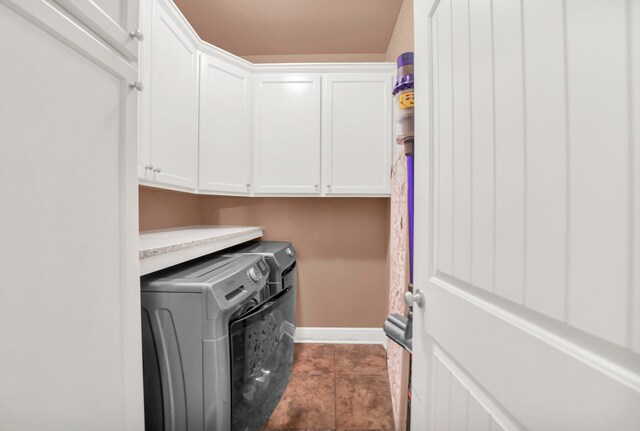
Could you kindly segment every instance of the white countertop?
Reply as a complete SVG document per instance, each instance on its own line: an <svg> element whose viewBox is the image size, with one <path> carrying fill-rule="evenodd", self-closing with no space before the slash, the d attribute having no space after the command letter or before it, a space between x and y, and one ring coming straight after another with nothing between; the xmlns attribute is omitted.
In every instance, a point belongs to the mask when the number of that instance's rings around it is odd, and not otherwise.
<svg viewBox="0 0 640 431"><path fill-rule="evenodd" d="M190 226L178 228L146 231L140 232L139 243L139 252L141 275L143 275L214 252L225 249L262 236L264 227L260 226L243 227L239 226L226 226L206 225L204 226Z"/></svg>

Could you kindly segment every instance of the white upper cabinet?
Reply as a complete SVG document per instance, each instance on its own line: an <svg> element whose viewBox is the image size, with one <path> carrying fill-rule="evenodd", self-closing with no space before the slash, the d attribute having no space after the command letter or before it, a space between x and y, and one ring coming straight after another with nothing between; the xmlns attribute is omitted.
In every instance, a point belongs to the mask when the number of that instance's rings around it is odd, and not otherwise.
<svg viewBox="0 0 640 431"><path fill-rule="evenodd" d="M322 150L323 158L323 192L328 195L385 195L390 193L390 183L392 143L391 73L351 73L349 74L327 74L324 81Z"/></svg>
<svg viewBox="0 0 640 431"><path fill-rule="evenodd" d="M152 6L150 28L151 40L147 42L149 55L143 57L142 68L142 81L149 84L143 93L141 144L141 160L148 160L141 172L143 180L170 187L192 190L197 188L198 141L197 86L197 52L194 44L180 20L169 14L163 7L164 2L153 1Z"/></svg>
<svg viewBox="0 0 640 431"><path fill-rule="evenodd" d="M248 194L250 190L251 168L251 75L248 70L203 53L200 58L200 113L199 136L199 191L227 194Z"/></svg>
<svg viewBox="0 0 640 431"><path fill-rule="evenodd" d="M139 27L139 18L140 0L55 0L128 58L135 61L138 57L138 42L143 40L143 35Z"/></svg>
<svg viewBox="0 0 640 431"><path fill-rule="evenodd" d="M151 186L213 194L273 196L389 196L393 146L392 87L394 64L303 64L255 65L202 41L171 0L143 0L141 6L141 26L146 38L141 47L140 80L144 88L141 98L138 174L141 183Z"/></svg>
<svg viewBox="0 0 640 431"><path fill-rule="evenodd" d="M320 193L320 174L321 76L316 74L294 75L283 74L273 75L254 74L255 88L254 150L253 170L254 174L253 193L258 194L281 194L314 195Z"/></svg>
<svg viewBox="0 0 640 431"><path fill-rule="evenodd" d="M3 62L0 71L0 196L4 210L0 230L3 283L0 300L5 306L0 316L2 331L0 425L1 430L140 430L144 428L138 247L137 184L135 173L138 91L128 86L137 79L137 68L50 3L42 0L3 0L0 4L0 50ZM47 327L34 324L33 316L38 316Z"/></svg>

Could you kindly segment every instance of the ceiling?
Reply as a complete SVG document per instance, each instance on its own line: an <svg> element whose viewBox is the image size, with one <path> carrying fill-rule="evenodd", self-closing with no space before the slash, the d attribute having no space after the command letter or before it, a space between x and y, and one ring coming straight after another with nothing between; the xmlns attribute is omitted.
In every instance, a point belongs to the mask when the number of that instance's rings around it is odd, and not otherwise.
<svg viewBox="0 0 640 431"><path fill-rule="evenodd" d="M177 5L202 39L236 55L268 55L362 53L385 53L403 0L174 0Z"/></svg>

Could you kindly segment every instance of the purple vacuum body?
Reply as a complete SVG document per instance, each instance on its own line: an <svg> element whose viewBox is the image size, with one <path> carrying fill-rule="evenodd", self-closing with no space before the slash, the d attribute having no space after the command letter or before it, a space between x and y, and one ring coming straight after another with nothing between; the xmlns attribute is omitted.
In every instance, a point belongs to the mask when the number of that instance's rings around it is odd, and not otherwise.
<svg viewBox="0 0 640 431"><path fill-rule="evenodd" d="M396 141L399 144L404 146L405 153L407 160L408 186L408 201L409 235L410 283L413 283L414 253L414 142L414 85L413 52L407 52L400 55L397 60L397 79L393 89L393 93L396 107L396 119L399 126Z"/></svg>

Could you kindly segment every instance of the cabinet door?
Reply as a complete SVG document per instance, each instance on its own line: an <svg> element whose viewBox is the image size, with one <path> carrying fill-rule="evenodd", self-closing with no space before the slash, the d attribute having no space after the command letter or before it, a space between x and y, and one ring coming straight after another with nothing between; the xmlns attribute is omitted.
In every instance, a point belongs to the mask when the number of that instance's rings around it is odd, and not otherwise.
<svg viewBox="0 0 640 431"><path fill-rule="evenodd" d="M3 278L0 301L4 306L0 318L2 353L0 357L0 430L142 430L143 414L136 174L135 170L138 92L127 85L136 80L137 70L46 1L3 0L0 4L0 29L11 37L0 38L3 65L0 69L0 198L2 209L0 260Z"/></svg>
<svg viewBox="0 0 640 431"><path fill-rule="evenodd" d="M390 191L390 182L392 143L392 125L391 90L392 75L383 73L359 74L332 74L325 76L323 107L323 190L327 195L388 195Z"/></svg>
<svg viewBox="0 0 640 431"><path fill-rule="evenodd" d="M138 42L142 40L143 36L136 32L139 28L139 16L140 0L55 0L59 3L84 23L131 60L136 60L138 56Z"/></svg>
<svg viewBox="0 0 640 431"><path fill-rule="evenodd" d="M318 194L320 190L320 93L321 80L319 75L255 75L255 129L253 171L254 175L254 185L253 190L255 194L296 194L307 195Z"/></svg>
<svg viewBox="0 0 640 431"><path fill-rule="evenodd" d="M151 93L150 89L151 73L150 69L151 65L151 52L152 16L153 8L155 4L155 0L142 0L140 6L140 25L142 33L148 36L144 44L140 44L139 79L145 88L140 97L139 114L139 123L138 156L137 165L138 177L141 182L149 183L153 177L153 173L151 161L150 134L151 121L150 111Z"/></svg>
<svg viewBox="0 0 640 431"><path fill-rule="evenodd" d="M250 103L251 103L250 72L205 54L201 54L200 83L199 165L199 191L238 194L248 194L250 189L251 143Z"/></svg>
<svg viewBox="0 0 640 431"><path fill-rule="evenodd" d="M159 2L153 2L151 30L149 73L150 77L148 109L149 119L148 139L150 144L151 160L153 168L152 181L165 185L191 190L195 190L197 186L197 160L198 156L197 139L197 53L193 44L180 27L163 8Z"/></svg>

